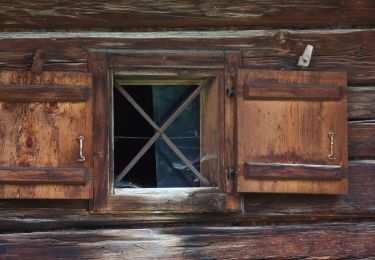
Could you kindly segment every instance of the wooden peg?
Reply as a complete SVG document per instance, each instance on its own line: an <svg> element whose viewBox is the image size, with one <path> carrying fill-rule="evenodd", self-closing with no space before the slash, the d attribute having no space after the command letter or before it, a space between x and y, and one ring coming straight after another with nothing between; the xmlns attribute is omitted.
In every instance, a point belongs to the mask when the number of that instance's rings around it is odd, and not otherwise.
<svg viewBox="0 0 375 260"><path fill-rule="evenodd" d="M32 72L36 74L40 74L43 72L43 68L47 57L47 53L45 50L41 49L37 49L35 53L32 66L31 71Z"/></svg>

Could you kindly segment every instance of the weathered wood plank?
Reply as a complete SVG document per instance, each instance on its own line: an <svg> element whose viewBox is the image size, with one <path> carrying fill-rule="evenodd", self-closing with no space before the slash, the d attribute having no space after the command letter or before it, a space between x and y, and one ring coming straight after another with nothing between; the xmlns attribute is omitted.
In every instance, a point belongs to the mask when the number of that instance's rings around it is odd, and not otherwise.
<svg viewBox="0 0 375 260"><path fill-rule="evenodd" d="M375 195L373 191L375 184L375 163L363 162L351 162L349 169L350 182L348 195L333 196L329 195L318 195L258 194L245 194L245 214L230 214L226 213L204 214L152 214L100 215L90 214L85 210L86 204L82 201L51 202L44 200L34 201L10 201L0 200L1 211L0 218L0 231L24 231L73 228L79 226L83 228L88 226L92 229L105 226L112 227L152 226L164 224L210 223L215 224L248 224L258 222L285 222L352 219L367 218L375 219ZM194 198L187 199L193 205Z"/></svg>
<svg viewBox="0 0 375 260"><path fill-rule="evenodd" d="M186 190L186 189L173 188L168 191L161 190L147 191L149 189L146 189L146 193L139 193L143 191L126 191L123 193L114 191L117 196L111 196L108 203L108 207L111 212L118 211L135 211L139 212L143 211L147 212L158 211L186 213L222 212L226 212L226 195L216 189L200 189L202 188Z"/></svg>
<svg viewBox="0 0 375 260"><path fill-rule="evenodd" d="M199 2L190 0L178 1L136 2L126 2L110 1L105 2L87 1L81 4L71 0L62 2L54 1L47 2L35 1L20 1L16 3L8 1L2 4L0 30L67 30L130 30L148 28L156 30L164 27L169 28L196 28L245 27L289 27L294 26L305 27L312 26L316 27L366 25L371 25L375 23L373 14L375 7L371 0L357 1L352 0L340 1L303 0L295 1L291 5L290 1L284 0L276 1L272 0L266 2L258 0L252 1L241 1L229 2L224 0Z"/></svg>
<svg viewBox="0 0 375 260"><path fill-rule="evenodd" d="M369 86L367 87L359 86L357 87L352 87L348 88L348 115L349 119L375 119L375 86Z"/></svg>
<svg viewBox="0 0 375 260"><path fill-rule="evenodd" d="M51 85L6 85L2 86L0 78L0 101L3 102L69 102L88 101L89 91L88 87L81 86Z"/></svg>
<svg viewBox="0 0 375 260"><path fill-rule="evenodd" d="M357 122L355 121L349 122L348 128L349 140L349 156L354 158L358 158L362 157L366 158L375 157L375 120L370 120L366 121L361 121Z"/></svg>
<svg viewBox="0 0 375 260"><path fill-rule="evenodd" d="M259 163L245 162L244 169L244 175L245 179L251 178L270 179L298 179L331 180L340 179L344 177L344 170L342 166L332 165L320 165L312 164L314 165L304 164L292 164L270 163Z"/></svg>
<svg viewBox="0 0 375 260"><path fill-rule="evenodd" d="M321 71L327 70L336 71L343 71L347 72L348 84L371 84L375 82L375 55L363 57L357 56L313 56L313 57L308 70L313 72L314 70ZM270 56L266 57L260 57L244 58L243 62L244 66L249 69L292 70L297 68L296 65L297 61L296 57L276 56Z"/></svg>
<svg viewBox="0 0 375 260"><path fill-rule="evenodd" d="M65 169L61 168L32 168L26 167L23 169L19 167L0 167L0 183L15 184L27 185L30 184L70 184L74 185L85 184L87 183L90 176L86 169L82 168L72 169L74 168L70 168Z"/></svg>
<svg viewBox="0 0 375 260"><path fill-rule="evenodd" d="M375 30L369 29L365 30L305 30L301 31L293 30L260 30L235 32L231 31L207 32L179 32L137 33L62 33L4 34L0 34L0 47L1 51L0 60L0 69L30 69L35 49L42 48L49 52L49 56L46 61L45 70L59 70L57 69L87 71L87 48L115 48L153 50L161 49L174 50L242 50L244 57L254 58L254 62L247 61L253 67L272 69L285 68L296 68L297 61L307 44L314 44L314 52L311 68L317 70L324 69L347 70L349 75L348 80L349 84L357 84L375 82L374 72L374 52ZM266 55L267 57L262 67L263 60Z"/></svg>
<svg viewBox="0 0 375 260"><path fill-rule="evenodd" d="M188 226L156 228L130 229L109 229L70 231L57 231L26 233L2 234L0 244L0 256L5 259L10 258L24 259L35 258L36 254L41 259L155 259L293 259L326 259L371 258L375 256L375 224L372 222L344 223L327 223L283 225L276 225L226 227L202 226L192 227Z"/></svg>
<svg viewBox="0 0 375 260"><path fill-rule="evenodd" d="M159 52L151 51L133 51L121 52L120 50L115 55L109 54L108 65L115 68L130 67L135 67L140 68L144 67L167 68L175 67L180 68L202 68L200 69L209 68L224 68L223 59L223 52L205 51L157 51Z"/></svg>
<svg viewBox="0 0 375 260"><path fill-rule="evenodd" d="M108 110L111 105L107 97L110 95L108 93L109 89L108 84L110 81L108 74L107 53L98 53L90 52L88 59L88 69L93 76L93 84L94 98L93 98L95 105L93 111L94 120L93 125L94 138L93 151L94 156L93 161L94 173L94 177L93 181L94 185L94 198L90 202L90 209L97 211L106 211L109 193L111 189L109 186L109 156L108 156L110 120L108 120Z"/></svg>
<svg viewBox="0 0 375 260"><path fill-rule="evenodd" d="M260 220L288 220L290 221L300 219L311 220L323 218L334 218L364 216L374 216L375 212L375 193L372 191L375 184L375 161L352 161L349 166L349 191L347 195L339 195L335 196L321 195L311 196L307 195L267 194L247 194L245 198L245 212L247 212L249 217Z"/></svg>
<svg viewBox="0 0 375 260"><path fill-rule="evenodd" d="M323 84L322 85L306 84L282 84L260 83L255 82L250 84L245 83L244 98L247 99L262 99L283 100L287 99L296 100L317 100L336 99L340 99L340 90L339 86Z"/></svg>

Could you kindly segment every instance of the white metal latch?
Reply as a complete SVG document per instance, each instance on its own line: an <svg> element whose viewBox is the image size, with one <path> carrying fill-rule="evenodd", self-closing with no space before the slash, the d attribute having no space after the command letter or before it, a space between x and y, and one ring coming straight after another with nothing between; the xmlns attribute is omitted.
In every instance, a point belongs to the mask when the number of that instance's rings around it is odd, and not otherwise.
<svg viewBox="0 0 375 260"><path fill-rule="evenodd" d="M313 49L313 46L311 45L307 45L302 56L299 57L299 60L297 66L304 67L308 67L310 63Z"/></svg>

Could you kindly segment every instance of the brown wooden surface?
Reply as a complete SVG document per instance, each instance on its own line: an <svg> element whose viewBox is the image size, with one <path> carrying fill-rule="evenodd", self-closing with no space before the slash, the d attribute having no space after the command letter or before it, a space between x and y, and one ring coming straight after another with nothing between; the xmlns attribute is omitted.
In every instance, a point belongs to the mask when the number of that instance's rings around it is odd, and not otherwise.
<svg viewBox="0 0 375 260"><path fill-rule="evenodd" d="M335 194L346 193L348 184L346 174L343 179L335 181L331 180L314 181L293 179L293 180L246 179L244 164L249 163L311 164L322 165L341 165L346 173L347 165L347 126L346 103L346 74L338 72L316 72L259 70L239 69L238 74L237 104L238 162L238 190L242 192L328 193ZM341 99L337 101L331 101L322 99L318 101L282 100L245 100L244 96L248 87L253 83L258 84L281 84L286 85L290 84L309 85L334 85L340 88ZM334 149L335 161L328 158L330 151L328 132L336 132L334 139Z"/></svg>
<svg viewBox="0 0 375 260"><path fill-rule="evenodd" d="M371 222L352 223L348 222L283 225L276 226L272 225L227 227L203 226L188 226L157 228L80 230L62 230L45 232L2 234L0 244L0 257L6 259L30 259L38 256L38 259L152 259L267 259L366 259L375 257L375 224Z"/></svg>
<svg viewBox="0 0 375 260"><path fill-rule="evenodd" d="M5 167L17 167L21 173L23 169L27 171L29 167L46 168L86 168L92 175L92 157L90 153L92 149L92 100L90 96L88 101L75 103L47 102L40 103L34 102L0 102L0 134L1 138L0 145L0 166ZM85 185L58 185L46 184L24 185L2 184L0 190L0 198L8 198L26 199L35 198L68 198L79 199L92 197L92 182L88 181ZM58 85L91 86L91 75L86 73L52 72L46 72L40 75L36 75L30 72L22 72L8 71L0 73L0 81L6 85ZM79 151L79 144L77 138L81 135L85 136L84 151L86 158L84 163L77 162Z"/></svg>
<svg viewBox="0 0 375 260"><path fill-rule="evenodd" d="M43 71L43 69L45 62L47 58L47 52L41 49L37 49L34 56L33 63L31 68L31 72L32 72L36 74L41 74Z"/></svg>
<svg viewBox="0 0 375 260"><path fill-rule="evenodd" d="M295 27L318 27L374 25L375 21L373 14L375 10L374 3L370 0L359 1L350 0L342 1L334 0L328 1L316 0L294 1L292 6L288 0L274 0L265 2L260 0L250 1L239 0L234 2L211 0L202 2L189 0L177 1L137 2L129 1L119 2L114 0L103 2L93 1L77 2L70 0L65 2L53 1L48 2L40 1L20 1L14 2L8 1L2 2L0 29L5 31L16 30L128 30L178 28L207 28L230 27L274 27L278 28Z"/></svg>
<svg viewBox="0 0 375 260"><path fill-rule="evenodd" d="M169 189L159 189L152 191L146 191L146 193L140 191L126 192L126 194L116 193L116 196L110 196L108 203L108 208L110 212L149 212L158 211L163 212L190 213L225 212L227 211L226 194L215 188L213 190L204 188L192 188L190 189L173 188Z"/></svg>
<svg viewBox="0 0 375 260"><path fill-rule="evenodd" d="M223 109L220 102L220 98L223 81L222 77L218 77L213 80L211 85L205 87L201 92L199 97L200 101L200 134L201 138L200 141L200 173L211 182L211 186L216 187L221 187L220 179L219 166L221 158L219 140L221 132L220 123L220 119Z"/></svg>
<svg viewBox="0 0 375 260"><path fill-rule="evenodd" d="M83 33L34 33L17 36L17 39L6 39L11 36L1 36L0 47L0 69L30 69L36 49L44 47L49 53L45 66L45 70L72 70L87 71L87 48L106 48L192 50L242 50L247 65L253 68L282 69L295 68L298 57L303 51L306 44L313 43L314 47L313 59L309 69L315 70L344 68L348 73L348 81L350 85L348 93L348 116L349 120L374 119L375 115L374 67L375 33L373 29L358 29L342 30L327 29L323 30L263 30L231 32L167 32L138 34L138 39L136 34L92 34L88 36ZM369 166L351 166L349 187L350 191L348 196L329 196L254 194L246 195L245 202L246 211L254 217L270 219L299 219L332 218L338 219L346 216L358 217L374 215L373 201L374 169ZM358 158L358 152L362 153L361 158L374 158L374 150L371 144L372 136L366 131L373 131L375 127L370 125L356 129L354 134L349 129L349 153L351 158ZM172 75L183 75L187 69L181 70L170 68ZM194 73L200 72L205 77L210 69L197 69ZM44 207L45 202L37 201L32 205ZM69 203L62 201L59 205L69 207L73 206ZM31 205L32 202L21 202L21 205ZM6 201L1 203L2 207L12 202ZM134 73L138 68L127 69ZM154 72L158 72L158 68L154 68ZM42 37L39 39L30 37Z"/></svg>
<svg viewBox="0 0 375 260"><path fill-rule="evenodd" d="M325 84L324 85L294 84L284 84L262 83L251 83L247 85L244 91L244 99L271 99L275 100L280 99L307 100L336 99L340 99L340 89L338 86Z"/></svg>
<svg viewBox="0 0 375 260"><path fill-rule="evenodd" d="M0 101L5 102L68 102L87 101L89 94L89 89L84 86L71 86L43 85L7 85L1 86L1 80L0 83Z"/></svg>
<svg viewBox="0 0 375 260"><path fill-rule="evenodd" d="M0 167L0 183L15 184L75 184L85 184L89 181L90 175L86 169L66 169L62 168L58 169L50 168L34 168L26 167L28 168L12 167Z"/></svg>
<svg viewBox="0 0 375 260"><path fill-rule="evenodd" d="M170 68L176 67L181 69L186 68L192 69L197 68L224 68L223 59L223 53L220 51L191 51L187 50L183 51L174 51L162 50L157 51L147 50L141 51L131 50L129 51L113 50L110 52L118 52L116 53L110 53L108 63L110 67L119 68L125 67L129 68L133 67L140 68L144 67L151 68Z"/></svg>
<svg viewBox="0 0 375 260"><path fill-rule="evenodd" d="M236 82L237 78L236 76L237 70L241 65L241 52L231 52L227 51L225 54L225 64L224 85L221 90L222 94L221 102L223 105L223 110L224 120L222 120L222 133L221 148L222 152L221 171L221 180L222 188L227 194L227 208L236 211L243 211L243 196L236 191L237 181L235 177L235 172L232 171L235 167L237 159L234 151L236 146L235 123L236 113L235 100L234 96L236 91Z"/></svg>
<svg viewBox="0 0 375 260"><path fill-rule="evenodd" d="M375 157L375 121L368 121L358 122L354 121L349 123L349 138L350 136L349 143L349 156L353 157L358 158L362 157L367 158Z"/></svg>
<svg viewBox="0 0 375 260"><path fill-rule="evenodd" d="M93 98L95 106L93 111L94 123L93 129L94 133L94 140L93 149L94 161L93 159L94 175L93 183L94 189L94 194L93 198L90 202L90 209L94 211L101 211L105 212L108 208L108 197L112 189L109 185L109 164L108 160L109 152L109 142L110 120L108 119L109 113L109 104L111 104L108 99L109 95L109 89L113 85L108 83L114 79L110 79L109 71L107 61L107 54L105 53L90 52L88 59L88 70L93 74L93 88L94 96Z"/></svg>
<svg viewBox="0 0 375 260"><path fill-rule="evenodd" d="M341 165L326 165L292 164L270 163L257 163L245 162L244 169L244 175L245 179L250 178L256 178L277 179L309 179L322 180L326 179L331 180L343 179L345 172Z"/></svg>

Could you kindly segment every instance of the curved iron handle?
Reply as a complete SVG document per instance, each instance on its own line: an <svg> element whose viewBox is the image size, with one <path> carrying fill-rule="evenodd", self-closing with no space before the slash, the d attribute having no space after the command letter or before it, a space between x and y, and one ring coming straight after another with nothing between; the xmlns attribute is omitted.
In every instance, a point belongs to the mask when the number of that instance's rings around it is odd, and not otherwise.
<svg viewBox="0 0 375 260"><path fill-rule="evenodd" d="M336 158L334 154L334 138L336 134L334 131L330 131L328 134L328 135L330 138L330 152L328 156L329 160L336 160Z"/></svg>
<svg viewBox="0 0 375 260"><path fill-rule="evenodd" d="M79 159L78 157L77 162L84 162L86 159L84 155L83 154L83 141L85 140L84 136L80 136L76 138L79 140L80 153L79 151Z"/></svg>

